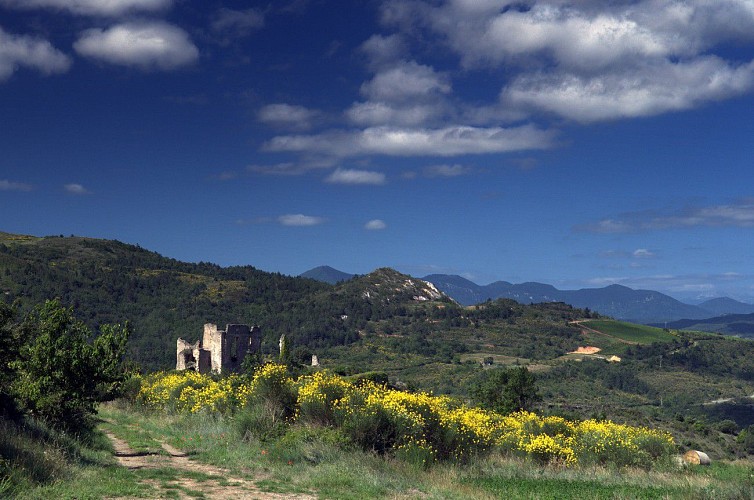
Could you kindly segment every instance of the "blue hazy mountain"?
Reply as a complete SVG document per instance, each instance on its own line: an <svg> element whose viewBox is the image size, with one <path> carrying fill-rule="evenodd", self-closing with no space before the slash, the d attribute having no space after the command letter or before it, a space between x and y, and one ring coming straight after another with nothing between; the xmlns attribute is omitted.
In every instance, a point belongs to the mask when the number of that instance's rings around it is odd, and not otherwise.
<svg viewBox="0 0 754 500"><path fill-rule="evenodd" d="M327 283L334 284L349 280L355 275L340 271L329 266L320 266L309 270L299 275L301 277L308 278Z"/></svg>
<svg viewBox="0 0 754 500"><path fill-rule="evenodd" d="M698 307L710 312L714 316L719 316L731 314L750 314L754 313L754 305L745 303L726 297L718 297L698 304Z"/></svg>
<svg viewBox="0 0 754 500"><path fill-rule="evenodd" d="M533 282L514 284L502 281L495 282L488 285L478 285L462 277L454 275L433 274L422 278L432 283L439 289L463 305L471 305L480 303L490 299L506 298L515 300L520 303L563 302L579 308L588 308L613 318L643 323L671 321L682 319L701 319L714 315L702 307L686 304L659 292L648 290L636 290L620 285L612 285L601 288L588 288L577 290L560 290L548 284Z"/></svg>

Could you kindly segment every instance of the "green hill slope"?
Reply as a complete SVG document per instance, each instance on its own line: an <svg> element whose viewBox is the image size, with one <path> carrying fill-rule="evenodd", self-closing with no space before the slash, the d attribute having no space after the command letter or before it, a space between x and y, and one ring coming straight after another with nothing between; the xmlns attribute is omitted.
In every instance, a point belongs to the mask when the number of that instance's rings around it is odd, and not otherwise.
<svg viewBox="0 0 754 500"><path fill-rule="evenodd" d="M280 334L287 334L295 360L307 364L316 353L322 366L348 375L379 371L395 385L467 397L484 370L523 365L536 374L543 398L542 410L579 417L606 416L623 422L657 425L670 429L687 442L721 454L735 453L734 436L714 431L714 422L732 418L740 426L754 424L751 396L754 392L754 342L715 335L664 330L591 317L588 312L560 303L525 305L504 298L464 309L424 281L385 268L334 286L309 280L260 271L250 266L224 268L208 263L183 263L135 246L112 241L73 237L33 237L4 234L0 234L0 292L6 301L18 300L25 310L53 296L74 307L76 315L95 329L99 324L132 321L133 331L129 356L147 370L173 368L176 338L198 339L203 323L257 323L263 330L263 350L274 355ZM616 353L622 360L617 364L595 356L576 356L567 354L585 346L601 347L603 358Z"/></svg>

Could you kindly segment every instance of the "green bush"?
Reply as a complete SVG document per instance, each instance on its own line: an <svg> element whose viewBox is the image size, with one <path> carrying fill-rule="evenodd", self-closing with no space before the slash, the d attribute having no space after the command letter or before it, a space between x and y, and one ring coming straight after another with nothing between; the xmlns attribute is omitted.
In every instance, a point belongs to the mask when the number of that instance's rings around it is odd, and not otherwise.
<svg viewBox="0 0 754 500"><path fill-rule="evenodd" d="M270 418L270 415L264 406L258 405L248 405L235 415L235 426L238 433L244 440L256 439L260 441L265 442L278 438L284 434L288 426L284 420Z"/></svg>
<svg viewBox="0 0 754 500"><path fill-rule="evenodd" d="M273 426L290 420L295 414L297 397L293 382L284 365L270 363L256 369L251 385L251 393L247 404L260 406L265 416L271 421Z"/></svg>
<svg viewBox="0 0 754 500"><path fill-rule="evenodd" d="M298 382L298 417L302 422L321 425L335 426L338 422L336 416L336 405L352 393L355 387L343 378L326 371L321 371L309 376L301 377Z"/></svg>
<svg viewBox="0 0 754 500"><path fill-rule="evenodd" d="M31 414L43 419L56 427L74 430L90 427L97 403L113 399L119 395L120 386L127 377L122 362L129 334L129 327L103 325L99 336L90 343L91 332L84 323L74 318L72 308L65 308L57 301L48 301L27 316L20 327L25 341L21 347L18 358L10 363L17 374L11 385L12 394Z"/></svg>

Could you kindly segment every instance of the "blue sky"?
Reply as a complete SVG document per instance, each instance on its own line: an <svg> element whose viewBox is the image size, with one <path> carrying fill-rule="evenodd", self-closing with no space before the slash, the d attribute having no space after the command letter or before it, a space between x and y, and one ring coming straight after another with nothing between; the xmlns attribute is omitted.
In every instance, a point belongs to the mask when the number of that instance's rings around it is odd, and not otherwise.
<svg viewBox="0 0 754 500"><path fill-rule="evenodd" d="M387 265L419 277L431 273L460 274L482 285L496 280L546 282L565 289L621 284L658 290L688 301L725 295L754 303L754 173L754 5L751 0L527 1L462 0L337 2L299 0L274 2L162 0L0 0L0 231L37 235L71 234L127 241L180 260L249 265L293 276L323 263L356 274Z"/></svg>

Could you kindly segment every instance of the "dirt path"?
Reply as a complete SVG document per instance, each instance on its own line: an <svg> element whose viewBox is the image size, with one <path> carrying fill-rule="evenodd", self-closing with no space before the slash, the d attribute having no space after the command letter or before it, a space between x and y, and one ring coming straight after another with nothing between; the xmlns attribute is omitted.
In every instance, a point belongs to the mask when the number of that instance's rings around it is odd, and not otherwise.
<svg viewBox="0 0 754 500"><path fill-rule="evenodd" d="M177 492L181 498L197 498L197 492L202 494L205 499L315 499L310 495L298 495L263 492L250 480L231 476L228 470L190 460L185 453L165 443L160 443L166 454L137 453L126 442L108 431L103 431L112 443L119 464L132 470L147 469L172 469L177 472L176 479L167 481L145 480L168 496L174 497Z"/></svg>

